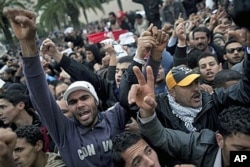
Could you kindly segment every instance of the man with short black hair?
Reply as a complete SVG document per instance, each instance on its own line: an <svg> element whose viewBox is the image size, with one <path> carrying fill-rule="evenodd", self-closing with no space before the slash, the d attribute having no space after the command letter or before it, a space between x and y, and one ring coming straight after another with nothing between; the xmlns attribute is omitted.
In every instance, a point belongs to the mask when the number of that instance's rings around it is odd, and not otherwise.
<svg viewBox="0 0 250 167"><path fill-rule="evenodd" d="M228 41L227 41L224 47L224 54L223 59L224 57L225 61L223 64L223 69L231 69L232 66L236 64L241 62L244 58L246 54L245 53L245 49L241 43L236 40L230 40Z"/></svg>
<svg viewBox="0 0 250 167"><path fill-rule="evenodd" d="M13 152L13 158L16 165L17 166L28 167L32 166L33 167L66 167L66 166L59 155L55 153L49 152L45 153L44 150L44 144L43 135L38 127L37 127L33 125L26 125L28 126L23 126L15 130L17 137L16 143Z"/></svg>
<svg viewBox="0 0 250 167"><path fill-rule="evenodd" d="M160 167L160 164L156 153L152 147L148 144L140 134L127 132L124 132L119 134L113 139L112 158L115 166L120 167L131 167L135 166L142 167L152 166L156 167Z"/></svg>
<svg viewBox="0 0 250 167"><path fill-rule="evenodd" d="M241 73L237 71L229 69L224 69L220 71L215 75L213 83L215 88L220 88L222 87L227 88L239 82L241 78Z"/></svg>
<svg viewBox="0 0 250 167"><path fill-rule="evenodd" d="M198 63L199 72L201 75L201 81L200 79L201 84L200 85L202 90L209 92L207 93L212 93L214 88L214 83L213 85L214 78L217 73L222 70L222 66L220 62L218 60L217 56L209 52L202 52L198 57Z"/></svg>
<svg viewBox="0 0 250 167"><path fill-rule="evenodd" d="M223 50L215 44L211 42L212 38L211 40L212 35L210 31L207 27L197 27L193 29L193 33L194 47L201 50L201 51L205 52L209 52L213 54L217 55L219 62L223 62L224 61L223 56Z"/></svg>
<svg viewBox="0 0 250 167"><path fill-rule="evenodd" d="M47 130L40 120L32 105L31 104L29 96L22 92L23 91L15 90L8 90L0 94L0 118L3 122L4 124L9 126L10 127L14 130L19 127L27 125L34 125L40 128L43 132L45 145L44 147L46 151L50 151L53 144L52 140L49 135Z"/></svg>

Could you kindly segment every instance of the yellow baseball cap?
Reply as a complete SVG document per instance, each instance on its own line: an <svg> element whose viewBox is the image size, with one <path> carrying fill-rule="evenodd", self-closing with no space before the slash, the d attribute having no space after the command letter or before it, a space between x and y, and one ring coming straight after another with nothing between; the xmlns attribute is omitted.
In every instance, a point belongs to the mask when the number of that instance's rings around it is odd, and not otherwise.
<svg viewBox="0 0 250 167"><path fill-rule="evenodd" d="M189 68L185 65L180 65L175 67L174 67L170 70L166 76L166 82L168 89L171 89L176 86L187 86L193 82L196 79L200 77L200 74L195 73L192 69Z"/></svg>

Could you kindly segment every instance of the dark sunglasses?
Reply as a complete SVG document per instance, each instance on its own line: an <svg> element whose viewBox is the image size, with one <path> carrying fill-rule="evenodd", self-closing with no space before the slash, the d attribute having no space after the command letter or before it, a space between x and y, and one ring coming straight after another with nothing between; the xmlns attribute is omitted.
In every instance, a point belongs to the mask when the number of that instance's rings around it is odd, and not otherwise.
<svg viewBox="0 0 250 167"><path fill-rule="evenodd" d="M238 53L239 52L245 51L244 50L244 48L243 47L239 47L237 48L233 48L227 49L227 53L230 53L231 54L235 52L236 49Z"/></svg>

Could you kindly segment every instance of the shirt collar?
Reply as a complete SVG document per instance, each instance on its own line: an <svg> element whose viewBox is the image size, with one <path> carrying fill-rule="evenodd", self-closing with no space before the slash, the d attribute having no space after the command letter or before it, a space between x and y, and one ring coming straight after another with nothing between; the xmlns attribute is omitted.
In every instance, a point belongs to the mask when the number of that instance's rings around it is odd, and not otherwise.
<svg viewBox="0 0 250 167"><path fill-rule="evenodd" d="M214 163L213 167L222 167L222 159L221 152L221 148L220 148L217 153Z"/></svg>

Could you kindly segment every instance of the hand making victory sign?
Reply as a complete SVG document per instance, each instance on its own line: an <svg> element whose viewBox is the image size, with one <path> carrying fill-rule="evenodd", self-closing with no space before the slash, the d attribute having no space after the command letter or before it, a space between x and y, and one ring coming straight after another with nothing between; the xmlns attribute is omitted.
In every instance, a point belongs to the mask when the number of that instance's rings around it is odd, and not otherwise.
<svg viewBox="0 0 250 167"><path fill-rule="evenodd" d="M155 100L154 85L154 78L152 70L153 69L149 66L146 67L146 71L147 81L144 76L138 67L133 67L133 70L137 78L138 82L138 84L134 84L131 88L128 95L128 100L129 104L136 103L139 108L140 106L140 116L143 118L149 117L149 116L153 115L154 111L155 107L156 109L157 104Z"/></svg>

